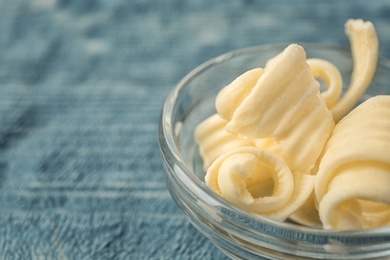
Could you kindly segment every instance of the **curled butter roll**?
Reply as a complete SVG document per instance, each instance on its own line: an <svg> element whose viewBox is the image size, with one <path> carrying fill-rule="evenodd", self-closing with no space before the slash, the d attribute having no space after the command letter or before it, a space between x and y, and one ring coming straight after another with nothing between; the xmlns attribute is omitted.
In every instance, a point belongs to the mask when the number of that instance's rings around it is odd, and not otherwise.
<svg viewBox="0 0 390 260"><path fill-rule="evenodd" d="M268 62L264 70L259 77L255 85L251 84L246 87L233 84L221 90L217 96L216 107L220 116L229 120L225 128L228 132L255 140L257 139L272 138L273 145L266 149L281 156L292 170L308 173L313 168L320 153L334 126L333 117L320 94L319 83L313 78L311 70L306 61L306 54L302 47L296 44L291 44L280 54ZM232 109L227 113L223 107L230 103L231 92L235 96L240 96L239 102L232 103ZM242 89L246 89L242 95L238 95ZM244 82L241 78L240 82Z"/></svg>
<svg viewBox="0 0 390 260"><path fill-rule="evenodd" d="M390 208L390 158L389 154L390 148L390 96L377 96L367 100L346 115L336 126L331 137L324 148L324 154L319 164L319 169L316 176L315 189L316 199L319 206L319 216L326 229L361 229L385 226L389 224Z"/></svg>
<svg viewBox="0 0 390 260"><path fill-rule="evenodd" d="M321 201L328 188L329 182L342 170L345 165L352 165L358 162L381 162L390 163L389 155L390 147L390 96L379 96L368 99L353 110L338 123L334 129L332 135L325 146L322 158L319 164L319 169L317 173L315 190L317 201Z"/></svg>
<svg viewBox="0 0 390 260"><path fill-rule="evenodd" d="M335 106L342 92L343 84L342 78L340 73L338 69L334 65L328 61L321 59L308 59L307 62L311 68L314 78L320 78L324 80L326 84L327 88L325 91L321 92L321 96L323 97L328 108L330 109Z"/></svg>
<svg viewBox="0 0 390 260"><path fill-rule="evenodd" d="M335 177L331 182L329 186L329 190L325 195L319 205L319 210L324 229L352 230L374 228L385 226L390 223L390 191L389 187L390 183L390 174L388 170L382 169L374 169L371 167L365 167L365 164L361 164L359 168L349 169ZM381 210L388 214L381 214L377 211L371 211L371 204L382 205Z"/></svg>
<svg viewBox="0 0 390 260"><path fill-rule="evenodd" d="M371 22L365 22L360 19L351 19L346 22L345 27L346 34L349 36L354 64L350 86L341 98L331 110L334 116L336 123L347 113L351 110L363 95L370 84L375 72L377 63L379 41L374 27Z"/></svg>
<svg viewBox="0 0 390 260"><path fill-rule="evenodd" d="M293 174L282 158L277 155L255 147L246 147L242 146L228 151L216 159L208 169L205 178L206 185L222 197L230 201L240 207L249 211L280 221L284 220L301 206L307 199L313 189L314 182L309 175L297 174Z"/></svg>
<svg viewBox="0 0 390 260"><path fill-rule="evenodd" d="M194 134L194 138L199 148L199 152L203 160L203 167L205 171L216 158L226 151L233 148L241 146L254 146L254 143L251 141L246 139L240 138L226 131L225 128L227 121L221 118L218 114L214 114L203 121L196 127Z"/></svg>

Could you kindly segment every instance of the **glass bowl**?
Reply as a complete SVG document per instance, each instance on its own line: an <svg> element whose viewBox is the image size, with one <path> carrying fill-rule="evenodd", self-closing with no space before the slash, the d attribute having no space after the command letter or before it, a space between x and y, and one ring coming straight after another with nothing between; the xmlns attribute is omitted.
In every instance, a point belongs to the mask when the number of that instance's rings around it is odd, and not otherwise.
<svg viewBox="0 0 390 260"><path fill-rule="evenodd" d="M202 120L215 113L215 99L218 91L244 72L255 67L263 67L268 59L283 51L287 45L278 45L256 46L231 52L212 59L197 67L181 80L168 96L163 107L161 120L159 128L159 139L165 171L167 186L174 200L180 209L192 224L228 256L235 259L373 259L390 259L390 227L361 231L330 231L306 227L289 222L277 222L239 208L219 196L206 186L204 182L205 173L202 168L202 161L198 153L198 149L193 137L194 129ZM313 44L302 44L307 54L307 58L323 58L335 64L343 77L344 86L349 86L353 63L350 50ZM372 83L362 100L377 94L390 94L390 61L379 57L376 73Z"/></svg>

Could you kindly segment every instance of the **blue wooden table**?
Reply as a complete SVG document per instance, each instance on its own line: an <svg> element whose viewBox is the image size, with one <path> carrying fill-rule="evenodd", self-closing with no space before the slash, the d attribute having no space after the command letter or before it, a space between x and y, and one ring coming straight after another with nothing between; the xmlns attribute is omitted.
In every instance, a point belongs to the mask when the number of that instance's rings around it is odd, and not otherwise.
<svg viewBox="0 0 390 260"><path fill-rule="evenodd" d="M380 39L381 56L390 57L390 2L386 0L370 1L312 1L308 0L288 1L184 1L67 0L5 0L0 2L0 259L224 259L224 255L189 223L175 205L165 185L157 138L158 121L165 96L185 74L204 61L228 51L254 45L274 43L310 42L349 47L349 42L344 33L344 22L351 17L373 21Z"/></svg>

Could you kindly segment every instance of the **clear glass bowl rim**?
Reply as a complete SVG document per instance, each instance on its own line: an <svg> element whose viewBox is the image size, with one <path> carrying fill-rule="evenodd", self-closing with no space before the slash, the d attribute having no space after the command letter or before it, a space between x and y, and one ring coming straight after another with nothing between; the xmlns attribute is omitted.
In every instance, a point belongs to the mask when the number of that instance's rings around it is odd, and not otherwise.
<svg viewBox="0 0 390 260"><path fill-rule="evenodd" d="M385 227L366 230L341 231L320 229L303 226L292 223L275 221L259 215L252 214L243 210L226 200L222 198L206 186L192 171L186 164L180 154L175 142L173 134L173 127L170 121L173 113L175 104L178 98L187 84L204 71L223 62L234 58L235 57L252 53L263 52L268 50L281 49L289 45L283 43L281 44L271 44L248 47L232 51L226 53L210 59L196 67L185 76L169 93L163 105L160 124L159 137L160 148L163 156L174 160L176 165L186 174L189 179L203 194L217 201L223 206L254 221L259 221L273 226L277 228L309 234L314 234L322 236L336 236L340 238L347 238L364 235L368 237L381 235L390 234L390 227ZM318 49L336 51L351 55L351 49L312 43L298 43L305 49ZM377 62L382 66L390 68L390 59L379 57Z"/></svg>

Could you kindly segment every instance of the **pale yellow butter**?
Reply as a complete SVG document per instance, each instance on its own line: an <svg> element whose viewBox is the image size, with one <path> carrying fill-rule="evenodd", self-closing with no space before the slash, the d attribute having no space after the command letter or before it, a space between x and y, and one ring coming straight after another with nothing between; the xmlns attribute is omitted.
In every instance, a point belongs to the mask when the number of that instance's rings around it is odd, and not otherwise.
<svg viewBox="0 0 390 260"><path fill-rule="evenodd" d="M378 53L378 41L373 24L360 20L347 20L346 32L350 40L354 62L351 85L342 95L343 80L337 68L329 61L313 58L307 59L304 49L296 44L289 45L284 51L268 61L265 68L256 68L241 75L219 92L216 101L217 114L211 116L196 127L195 136L204 164L206 185L231 202L245 209L282 222L288 218L303 225L345 230L352 229L372 228L390 225L390 143L390 96L378 96L367 101L355 109L349 112L362 96L369 85L375 72ZM318 77L326 81L327 89L321 93L319 88Z"/></svg>
<svg viewBox="0 0 390 260"><path fill-rule="evenodd" d="M240 96L239 102L234 102L235 112L229 111L228 116L220 115L225 118L231 118L226 126L226 130L233 134L253 139L272 138L273 142L266 148L281 156L293 171L308 173L313 168L320 153L334 126L333 117L320 94L319 84L313 77L310 66L306 63L306 54L303 48L295 43L286 48L283 52L268 63L263 72L254 86L245 87L230 85L219 93L216 100L217 111L225 111L223 107L228 105L231 96ZM237 95L242 90L243 94Z"/></svg>
<svg viewBox="0 0 390 260"><path fill-rule="evenodd" d="M378 227L390 224L390 147L390 96L377 96L367 100L344 117L336 126L331 137L326 146L324 154L320 163L315 185L316 198L319 204L319 215L326 229L357 229ZM372 205L381 205L380 210L374 211ZM381 214L381 212L388 212L388 214Z"/></svg>

